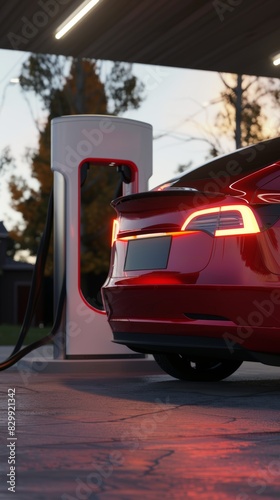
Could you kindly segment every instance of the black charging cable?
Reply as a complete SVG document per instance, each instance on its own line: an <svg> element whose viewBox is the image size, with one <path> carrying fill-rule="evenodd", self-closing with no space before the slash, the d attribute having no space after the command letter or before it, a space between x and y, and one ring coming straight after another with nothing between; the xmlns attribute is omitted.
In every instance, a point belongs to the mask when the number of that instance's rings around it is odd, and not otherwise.
<svg viewBox="0 0 280 500"><path fill-rule="evenodd" d="M43 281L44 273L53 226L53 191L52 191L49 199L47 215L44 231L40 241L35 266L33 272L31 285L26 312L17 342L10 356L4 361L0 363L0 372L13 365L26 355L37 348L52 342L59 330L64 306L66 292L65 277L64 278L59 298L53 326L49 334L41 339L21 349L31 324L38 301Z"/></svg>

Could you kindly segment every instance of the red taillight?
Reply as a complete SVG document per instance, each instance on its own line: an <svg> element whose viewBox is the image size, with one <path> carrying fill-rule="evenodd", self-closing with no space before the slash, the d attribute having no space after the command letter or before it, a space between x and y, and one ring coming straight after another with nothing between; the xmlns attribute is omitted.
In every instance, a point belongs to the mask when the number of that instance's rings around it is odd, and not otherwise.
<svg viewBox="0 0 280 500"><path fill-rule="evenodd" d="M114 219L113 221L112 234L111 245L112 247L117 238L117 235L119 231L119 223L118 219Z"/></svg>
<svg viewBox="0 0 280 500"><path fill-rule="evenodd" d="M170 235L168 236L177 237L193 233L199 231L204 231L216 237L223 236L253 234L261 232L253 211L246 205L227 205L229 206L216 207L198 210L189 215L182 226L180 231L171 231L146 233L141 231L136 234L119 234L119 223L118 219L113 220L112 241L112 246L116 240L127 241L135 239L152 238Z"/></svg>
<svg viewBox="0 0 280 500"><path fill-rule="evenodd" d="M222 236L248 234L254 234L260 232L259 226L252 210L247 205L228 205L230 206L215 207L196 211L187 218L181 228L182 231L194 231L200 230L208 232L217 237Z"/></svg>

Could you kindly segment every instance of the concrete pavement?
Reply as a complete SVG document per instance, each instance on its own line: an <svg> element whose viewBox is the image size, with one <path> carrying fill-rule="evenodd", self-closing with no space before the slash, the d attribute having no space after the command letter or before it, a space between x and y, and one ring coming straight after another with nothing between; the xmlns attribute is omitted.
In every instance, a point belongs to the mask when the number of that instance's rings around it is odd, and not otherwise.
<svg viewBox="0 0 280 500"><path fill-rule="evenodd" d="M99 372L88 364L87 371L71 371L65 361L65 372L31 371L23 367L1 372L1 449L0 453L1 473L0 500L8 498L9 448L6 444L15 443L15 497L24 500L90 500L179 499L226 500L275 499L280 497L280 369L246 362L234 375L220 383L190 383L178 381L155 369L150 362L145 368L122 371L121 364ZM9 389L15 389L15 407L16 415L15 436L9 436L7 405Z"/></svg>

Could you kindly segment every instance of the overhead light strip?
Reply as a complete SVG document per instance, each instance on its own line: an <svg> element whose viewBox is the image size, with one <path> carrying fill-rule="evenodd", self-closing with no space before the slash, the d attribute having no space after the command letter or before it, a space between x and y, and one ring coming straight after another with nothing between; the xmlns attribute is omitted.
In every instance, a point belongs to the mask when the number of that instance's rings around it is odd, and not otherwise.
<svg viewBox="0 0 280 500"><path fill-rule="evenodd" d="M59 40L74 27L83 17L87 15L92 8L96 6L96 4L101 0L86 0L59 26L56 32L55 37L55 38Z"/></svg>

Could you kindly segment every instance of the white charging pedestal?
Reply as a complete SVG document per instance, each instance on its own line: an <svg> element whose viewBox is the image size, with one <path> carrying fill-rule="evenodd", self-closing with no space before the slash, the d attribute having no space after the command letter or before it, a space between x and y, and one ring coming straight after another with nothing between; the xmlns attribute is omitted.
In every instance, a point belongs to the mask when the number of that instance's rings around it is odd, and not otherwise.
<svg viewBox="0 0 280 500"><path fill-rule="evenodd" d="M152 173L152 126L146 123L112 116L90 115L77 115L57 118L52 120L51 144L51 168L54 173L54 301L57 306L65 272L66 280L66 301L58 337L59 341L55 345L54 358L66 359L101 357L122 357L133 354L127 347L112 343L112 335L105 312L94 308L85 299L80 288L80 261L79 257L80 241L80 168L86 162L102 163L110 168L125 165L131 169L131 182L127 184L123 183L123 194L126 195L148 190L148 181Z"/></svg>

